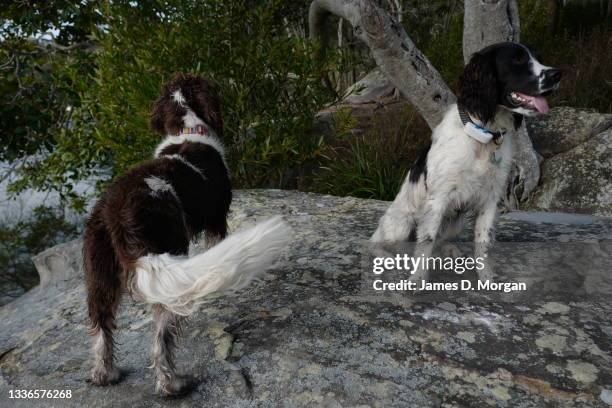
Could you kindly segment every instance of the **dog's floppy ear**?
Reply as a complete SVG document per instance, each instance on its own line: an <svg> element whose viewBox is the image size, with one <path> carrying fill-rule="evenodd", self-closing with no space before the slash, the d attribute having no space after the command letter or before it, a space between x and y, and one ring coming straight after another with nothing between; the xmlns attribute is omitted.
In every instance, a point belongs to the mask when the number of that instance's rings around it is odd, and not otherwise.
<svg viewBox="0 0 612 408"><path fill-rule="evenodd" d="M164 106L167 102L167 96L163 95L155 102L149 120L150 125L153 131L159 134L165 135L165 121L164 119L165 115L164 110L165 112Z"/></svg>
<svg viewBox="0 0 612 408"><path fill-rule="evenodd" d="M189 106L194 112L198 116L214 130L219 136L223 136L223 126L220 97L218 88L214 82L197 76L193 76L193 83L190 94L186 97Z"/></svg>
<svg viewBox="0 0 612 408"><path fill-rule="evenodd" d="M155 102L149 118L149 122L152 129L157 133L162 135L177 134L183 123L182 119L187 110L174 100L172 96L173 92L178 88L174 80L164 86L162 90L162 94Z"/></svg>
<svg viewBox="0 0 612 408"><path fill-rule="evenodd" d="M498 83L493 58L488 52L487 54L475 53L471 58L464 70L460 78L459 87L458 104L464 108L472 115L476 117L484 124L491 121L494 117L497 109L498 99Z"/></svg>

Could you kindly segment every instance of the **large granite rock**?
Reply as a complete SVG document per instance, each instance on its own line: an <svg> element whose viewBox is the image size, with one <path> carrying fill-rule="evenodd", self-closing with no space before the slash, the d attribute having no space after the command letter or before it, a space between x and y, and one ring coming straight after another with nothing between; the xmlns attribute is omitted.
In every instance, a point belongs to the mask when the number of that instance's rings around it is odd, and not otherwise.
<svg viewBox="0 0 612 408"><path fill-rule="evenodd" d="M528 205L533 208L556 211L566 211L607 216L612 215L612 128L598 134L567 151L548 158L543 162L540 183Z"/></svg>
<svg viewBox="0 0 612 408"><path fill-rule="evenodd" d="M372 277L367 268L370 257L367 240L388 203L275 190L237 192L230 224L232 231L273 214L285 214L297 234L278 267L240 294L212 299L187 321L177 358L180 370L197 375L199 382L195 390L181 399L163 399L153 394L152 370L147 369L151 327L149 309L125 297L118 319L118 360L124 379L117 385L101 388L86 383L90 363L83 281L78 261L80 254L78 243L67 244L38 256L37 263L47 268L44 284L0 309L0 391L2 406L155 407L409 407L560 407L606 407L612 395L612 307L609 296L556 297L552 291L545 297L517 302L475 298L470 300L449 294L438 300L416 299L405 293L373 293L368 288ZM602 257L610 255L610 220L591 217L513 213L500 219L498 239L511 249L514 242L533 246L557 243L575 247L582 242ZM72 389L71 400L8 400L9 389ZM592 286L609 295L612 282L608 268ZM554 267L548 272L552 282L558 272Z"/></svg>
<svg viewBox="0 0 612 408"><path fill-rule="evenodd" d="M538 153L547 158L560 153L566 152L601 133L606 130L612 128L612 114L599 113L592 110L572 108L573 107L556 107L551 109L550 113L547 115L531 118L527 121L527 125L534 147Z"/></svg>

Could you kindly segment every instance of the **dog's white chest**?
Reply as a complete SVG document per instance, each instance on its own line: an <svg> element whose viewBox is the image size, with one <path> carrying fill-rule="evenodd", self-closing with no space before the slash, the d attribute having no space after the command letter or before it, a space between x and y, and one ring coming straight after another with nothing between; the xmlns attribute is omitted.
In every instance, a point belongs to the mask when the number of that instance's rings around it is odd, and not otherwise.
<svg viewBox="0 0 612 408"><path fill-rule="evenodd" d="M499 196L505 188L512 162L512 158L510 142L508 139L500 147L490 144L485 146L481 146L475 157L473 165L473 172L467 172L470 174L465 181L466 184L474 187L467 189L473 197L464 197L465 201L478 202L486 201L490 196Z"/></svg>

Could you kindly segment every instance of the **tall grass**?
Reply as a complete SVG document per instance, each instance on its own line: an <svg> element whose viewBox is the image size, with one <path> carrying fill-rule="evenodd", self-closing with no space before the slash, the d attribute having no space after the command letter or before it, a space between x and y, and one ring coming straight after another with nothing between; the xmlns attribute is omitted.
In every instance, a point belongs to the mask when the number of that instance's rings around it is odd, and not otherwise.
<svg viewBox="0 0 612 408"><path fill-rule="evenodd" d="M335 124L337 143L332 146L328 146L323 154L324 160L321 168L315 176L310 190L334 195L387 200L393 199L414 159L429 141L429 131L427 125L415 111L403 105L404 109L393 121L389 121L389 116L375 114L370 127L364 133L347 131L346 115L340 115Z"/></svg>

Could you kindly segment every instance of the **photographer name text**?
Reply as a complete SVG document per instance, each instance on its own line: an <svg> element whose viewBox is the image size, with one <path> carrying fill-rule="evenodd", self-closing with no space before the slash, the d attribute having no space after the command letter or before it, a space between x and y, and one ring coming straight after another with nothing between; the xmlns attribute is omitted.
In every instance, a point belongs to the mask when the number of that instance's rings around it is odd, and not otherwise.
<svg viewBox="0 0 612 408"><path fill-rule="evenodd" d="M489 280L482 281L478 279L475 284L468 280L462 280L458 282L430 282L423 280L417 282L405 279L395 282L385 282L381 280L375 280L373 283L374 290L381 291L467 291L472 290L495 291L499 291L507 293L517 291L526 291L527 287L525 283L521 282L496 282Z"/></svg>

